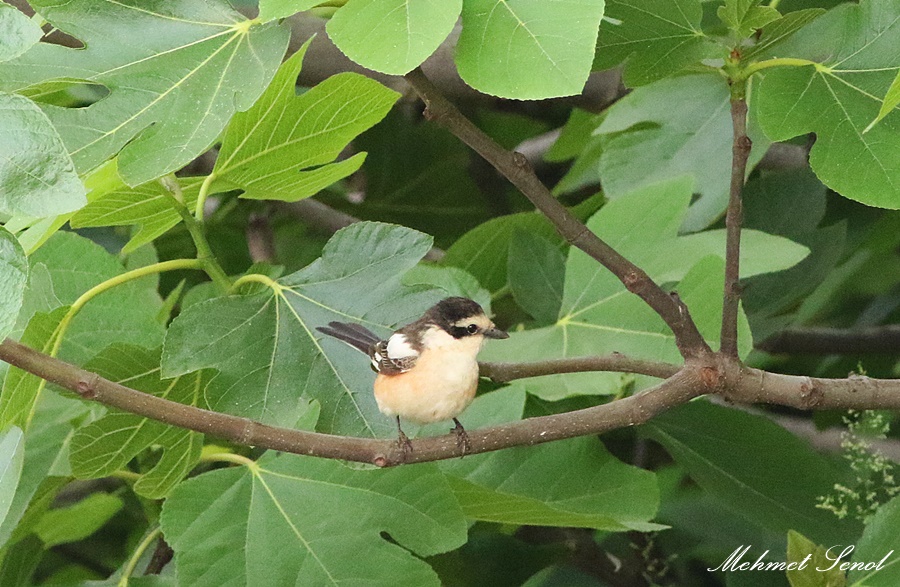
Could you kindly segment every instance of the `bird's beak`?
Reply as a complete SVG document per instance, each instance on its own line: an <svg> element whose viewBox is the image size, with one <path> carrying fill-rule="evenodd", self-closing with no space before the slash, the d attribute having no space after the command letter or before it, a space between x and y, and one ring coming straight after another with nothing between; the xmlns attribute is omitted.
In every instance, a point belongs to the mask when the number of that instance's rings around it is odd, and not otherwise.
<svg viewBox="0 0 900 587"><path fill-rule="evenodd" d="M482 334L487 338L496 339L505 339L509 338L509 334L506 332L495 327L487 329Z"/></svg>

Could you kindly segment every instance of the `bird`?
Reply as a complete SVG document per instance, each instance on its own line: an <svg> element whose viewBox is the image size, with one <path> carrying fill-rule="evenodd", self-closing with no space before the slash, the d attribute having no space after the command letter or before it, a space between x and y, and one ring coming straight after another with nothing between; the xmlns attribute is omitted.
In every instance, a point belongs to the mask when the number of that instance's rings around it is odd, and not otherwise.
<svg viewBox="0 0 900 587"><path fill-rule="evenodd" d="M396 330L386 339L382 339L366 328L354 323L330 322L327 327L317 327L318 331L335 338L368 355L373 369L377 374L374 384L374 395L380 412L396 419L399 446L405 455L412 451L412 444L401 428L401 419L423 424L453 419L458 449L464 455L470 448L468 436L458 417L474 399L479 377L477 355L487 339L507 339L509 334L495 326L478 303L466 297L447 297L431 307L418 319Z"/></svg>

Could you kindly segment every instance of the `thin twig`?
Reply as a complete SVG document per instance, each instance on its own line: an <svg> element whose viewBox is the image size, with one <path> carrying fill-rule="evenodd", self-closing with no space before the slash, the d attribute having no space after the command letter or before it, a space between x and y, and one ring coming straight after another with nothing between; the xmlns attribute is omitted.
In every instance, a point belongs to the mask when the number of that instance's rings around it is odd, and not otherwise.
<svg viewBox="0 0 900 587"><path fill-rule="evenodd" d="M791 328L781 332L756 345L756 348L772 353L780 353L825 355L896 354L900 353L900 325L886 325L875 327L856 329L841 329L818 327Z"/></svg>
<svg viewBox="0 0 900 587"><path fill-rule="evenodd" d="M686 306L679 298L666 292L641 269L625 258L592 232L557 200L537 177L525 156L503 148L476 126L442 95L420 69L416 68L405 76L407 80L423 100L426 106L425 116L450 131L489 162L527 197L553 224L561 236L599 262L619 278L628 290L642 298L669 326L675 336L676 343L683 357L690 358L702 356L711 352L692 319Z"/></svg>
<svg viewBox="0 0 900 587"><path fill-rule="evenodd" d="M747 104L742 91L731 99L731 113L733 129L732 166L729 202L726 215L726 255L723 309L721 329L721 341L720 352L729 357L738 358L737 326L738 310L740 299L739 271L741 226L742 218L742 192L746 175L746 170L751 148L751 142L746 132Z"/></svg>

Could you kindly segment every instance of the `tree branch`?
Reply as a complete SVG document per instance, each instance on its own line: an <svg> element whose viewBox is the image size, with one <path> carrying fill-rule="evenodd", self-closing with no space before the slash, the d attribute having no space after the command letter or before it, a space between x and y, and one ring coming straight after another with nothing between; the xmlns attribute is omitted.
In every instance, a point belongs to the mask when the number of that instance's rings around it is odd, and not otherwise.
<svg viewBox="0 0 900 587"><path fill-rule="evenodd" d="M647 375L663 379L671 377L680 370L679 366L668 363L637 359L618 353L613 353L609 355L550 360L530 363L494 363L484 362L480 363L480 375L499 383L507 383L514 380L547 375L567 373L609 371Z"/></svg>
<svg viewBox="0 0 900 587"><path fill-rule="evenodd" d="M756 345L758 349L771 353L812 354L825 355L831 354L842 355L871 354L893 354L900 353L900 325L885 325L871 328L844 330L840 329L817 327L793 328L777 334Z"/></svg>
<svg viewBox="0 0 900 587"><path fill-rule="evenodd" d="M747 104L742 91L732 95L731 104L731 114L733 129L732 165L729 202L726 215L726 254L723 309L720 342L720 352L729 357L737 359L738 355L737 324L740 295L739 272L740 242L742 215L742 192L746 175L746 170L751 148L751 142L746 132Z"/></svg>
<svg viewBox="0 0 900 587"><path fill-rule="evenodd" d="M592 232L557 200L537 177L525 157L518 153L507 151L477 127L446 99L420 69L416 68L404 76L426 104L425 116L447 129L489 162L527 197L554 225L559 233L571 244L579 248L596 260L618 277L629 291L641 297L668 324L675 336L677 346L685 358L697 357L711 352L692 319L686 306L677 296L668 294L641 269L626 259Z"/></svg>

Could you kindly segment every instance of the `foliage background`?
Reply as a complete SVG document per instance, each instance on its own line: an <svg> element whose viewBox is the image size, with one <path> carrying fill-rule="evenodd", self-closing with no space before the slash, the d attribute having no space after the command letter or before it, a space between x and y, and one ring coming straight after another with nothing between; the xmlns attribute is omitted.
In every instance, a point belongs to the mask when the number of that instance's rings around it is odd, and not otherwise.
<svg viewBox="0 0 900 587"><path fill-rule="evenodd" d="M513 336L484 350L485 360L522 362L618 352L653 361L681 361L666 323L595 261L560 238L526 199L456 138L429 121L401 76L420 66L495 142L524 152L555 196L593 231L687 303L702 334L716 348L721 318L732 127L730 103L746 98L752 151L744 198L740 356L751 366L816 377L897 377L896 321L900 314L900 7L891 0L839 4L830 0L627 0L550 2L534 0L266 0L238 11L220 0L34 2L0 6L0 334L146 393L279 426L370 438L391 438L394 424L375 409L370 374L358 354L314 330L332 319L353 320L384 335L448 294L479 300ZM892 413L798 413L693 400L635 429L387 470L251 449L82 400L19 369L0 364L0 585L529 585L895 585L897 567L871 573L712 573L741 544L770 560L826 560L823 547L855 544L854 561L878 561L897 544ZM557 374L500 385L487 381L463 420L469 429L614 401L651 385L649 376L594 372ZM827 340L847 335L838 351L802 352L790 340ZM442 435L443 425L406 432Z"/></svg>

